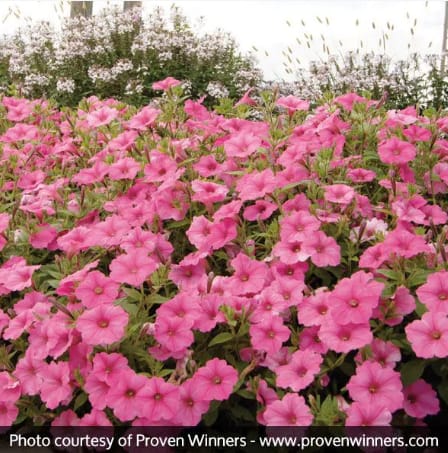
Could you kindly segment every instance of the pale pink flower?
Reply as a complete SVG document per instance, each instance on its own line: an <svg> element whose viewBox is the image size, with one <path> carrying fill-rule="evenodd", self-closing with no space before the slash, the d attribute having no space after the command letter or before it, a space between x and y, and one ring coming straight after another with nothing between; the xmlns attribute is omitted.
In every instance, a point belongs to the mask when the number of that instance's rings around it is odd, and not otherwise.
<svg viewBox="0 0 448 453"><path fill-rule="evenodd" d="M203 395L203 399L206 401L217 400L222 401L227 399L231 394L238 379L238 372L224 360L215 358L210 360L202 367L197 370L192 379L195 385L202 389Z"/></svg>
<svg viewBox="0 0 448 453"><path fill-rule="evenodd" d="M180 85L182 82L170 76L164 79L153 83L152 85L152 89L155 90L159 90L166 91L173 87Z"/></svg>
<svg viewBox="0 0 448 453"><path fill-rule="evenodd" d="M253 348L257 350L265 351L269 354L274 354L280 350L283 343L289 339L290 335L290 331L284 324L282 319L278 316L273 316L271 315L262 320L258 323L251 325L249 331Z"/></svg>
<svg viewBox="0 0 448 453"><path fill-rule="evenodd" d="M90 113L86 116L87 124L91 127L96 128L101 126L108 125L112 121L117 118L119 114L118 110L111 108L107 106L104 106Z"/></svg>
<svg viewBox="0 0 448 453"><path fill-rule="evenodd" d="M130 253L120 255L111 261L110 267L110 278L117 283L126 283L133 286L139 286L157 269L158 264L154 259L150 258L145 250L135 249L128 252Z"/></svg>
<svg viewBox="0 0 448 453"><path fill-rule="evenodd" d="M448 271L439 271L429 275L426 283L418 288L416 292L421 302L425 304L430 311L437 312L443 314L448 315Z"/></svg>
<svg viewBox="0 0 448 453"><path fill-rule="evenodd" d="M82 302L85 307L91 308L100 304L113 302L118 298L119 290L119 285L110 278L105 276L102 272L96 271L91 271L75 290L75 296Z"/></svg>
<svg viewBox="0 0 448 453"><path fill-rule="evenodd" d="M354 189L347 185L343 184L332 184L334 185L324 187L324 199L330 202L343 205L348 205L353 199L355 195Z"/></svg>
<svg viewBox="0 0 448 453"><path fill-rule="evenodd" d="M305 388L312 383L315 377L318 373L323 360L321 355L308 350L299 350L292 354L290 361L285 365L279 366L276 370L276 385L282 388L289 388L297 392Z"/></svg>
<svg viewBox="0 0 448 453"><path fill-rule="evenodd" d="M203 398L203 389L197 385L194 379L189 379L181 384L179 387L179 401L178 399L179 409L173 421L178 425L185 426L195 426L201 422L202 415L206 413L211 403Z"/></svg>
<svg viewBox="0 0 448 453"><path fill-rule="evenodd" d="M40 373L42 380L40 391L41 398L49 409L55 409L59 404L68 402L72 394L72 387L70 383L70 371L68 362L58 361L60 362L52 362L44 366L40 369Z"/></svg>
<svg viewBox="0 0 448 453"><path fill-rule="evenodd" d="M405 328L406 335L417 357L426 358L438 357L443 358L448 356L448 318L442 314L435 312L428 312L422 315L421 320L416 320L409 324Z"/></svg>
<svg viewBox="0 0 448 453"><path fill-rule="evenodd" d="M407 163L411 161L415 158L416 154L416 150L415 146L408 142L399 139L395 137L393 137L387 140L386 140L379 144L378 149L378 154L382 162L389 164L403 164Z"/></svg>
<svg viewBox="0 0 448 453"><path fill-rule="evenodd" d="M341 249L333 237L328 236L321 231L318 231L304 239L302 249L304 253L310 255L311 262L319 267L336 266L340 264L341 256Z"/></svg>
<svg viewBox="0 0 448 453"><path fill-rule="evenodd" d="M230 280L229 290L235 295L241 295L259 292L265 285L268 274L268 268L266 263L251 259L246 255L240 252L230 263L232 267L235 271Z"/></svg>
<svg viewBox="0 0 448 453"><path fill-rule="evenodd" d="M359 427L368 426L389 426L392 419L392 413L384 406L374 402L373 404L367 404L363 401L354 401L346 411L347 417L345 421L345 426L355 426Z"/></svg>
<svg viewBox="0 0 448 453"><path fill-rule="evenodd" d="M128 321L129 315L120 307L107 304L102 304L91 309L87 309L77 318L76 325L82 336L84 342L90 345L107 345L118 341L123 338Z"/></svg>
<svg viewBox="0 0 448 453"><path fill-rule="evenodd" d="M313 418L312 414L303 397L296 394L289 393L284 396L282 400L275 401L268 404L263 414L264 423L268 426L307 426L311 425Z"/></svg>
<svg viewBox="0 0 448 453"><path fill-rule="evenodd" d="M367 405L381 405L392 413L397 410L403 407L403 400L402 385L399 373L389 368L384 368L379 364L375 362L369 362L367 361L357 367L356 374L352 376L346 386L352 399Z"/></svg>

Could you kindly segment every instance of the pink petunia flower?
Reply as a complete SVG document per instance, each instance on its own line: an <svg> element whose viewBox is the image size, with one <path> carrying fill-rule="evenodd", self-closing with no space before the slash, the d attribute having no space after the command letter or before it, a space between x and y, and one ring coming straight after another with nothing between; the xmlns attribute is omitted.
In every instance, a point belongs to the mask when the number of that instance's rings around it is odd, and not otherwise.
<svg viewBox="0 0 448 453"><path fill-rule="evenodd" d="M370 182L374 180L377 174L373 171L362 168L355 168L357 169L352 169L347 172L347 178L351 180L352 182L359 183Z"/></svg>
<svg viewBox="0 0 448 453"><path fill-rule="evenodd" d="M33 395L38 394L42 383L42 378L41 374L42 368L47 364L42 360L37 358L32 354L28 350L22 358L18 361L13 375L18 379L21 384L21 387L24 394Z"/></svg>
<svg viewBox="0 0 448 453"><path fill-rule="evenodd" d="M355 324L351 323L342 325L336 323L332 320L329 320L321 325L319 332L319 337L324 344L329 348L337 352L344 353L357 349L366 345L372 341L373 337L372 333L368 324Z"/></svg>
<svg viewBox="0 0 448 453"><path fill-rule="evenodd" d="M57 244L56 240L58 235L57 229L47 224L43 224L38 226L41 228L35 233L30 236L30 243L34 248L43 249L47 249L52 251L57 249Z"/></svg>
<svg viewBox="0 0 448 453"><path fill-rule="evenodd" d="M10 291L20 291L32 285L32 276L35 270L39 269L42 266L38 265L28 266L24 258L20 257L12 257L0 267L0 281L3 287Z"/></svg>
<svg viewBox="0 0 448 453"><path fill-rule="evenodd" d="M101 271L91 271L75 290L75 295L83 304L86 308L92 308L100 304L113 302L118 298L119 290L119 284L118 284L110 278L105 276Z"/></svg>
<svg viewBox="0 0 448 453"><path fill-rule="evenodd" d="M195 385L202 389L203 395L203 399L206 401L217 400L222 401L227 399L231 394L238 379L238 372L224 360L215 358L210 360L202 367L197 370L192 379Z"/></svg>
<svg viewBox="0 0 448 453"><path fill-rule="evenodd" d="M362 271L358 271L349 278L344 278L338 282L331 294L332 303L331 314L334 320L339 324L346 324L350 323L361 324L367 322L370 318L373 310L379 303L384 284L373 280L373 275Z"/></svg>
<svg viewBox="0 0 448 453"><path fill-rule="evenodd" d="M83 341L90 345L107 345L121 340L124 335L129 316L120 306L113 306L106 304L102 304L98 306L84 311L78 318L76 322L77 328L81 334Z"/></svg>
<svg viewBox="0 0 448 453"><path fill-rule="evenodd" d="M319 230L320 226L320 221L306 210L301 210L297 211L294 211L289 215L283 218L280 222L281 229L280 234L281 239L289 242L302 241L308 237L309 237Z"/></svg>
<svg viewBox="0 0 448 453"><path fill-rule="evenodd" d="M127 369L130 370L127 360L124 356L118 353L109 353L102 352L95 354L93 360L93 366L92 371L94 375L108 383L112 382L120 377L120 373L125 372Z"/></svg>
<svg viewBox="0 0 448 453"><path fill-rule="evenodd" d="M139 286L158 268L158 263L153 259L149 257L146 251L137 249L121 255L113 259L110 265L110 278L114 281L120 283L127 283L133 286Z"/></svg>
<svg viewBox="0 0 448 453"><path fill-rule="evenodd" d="M119 114L118 110L111 108L107 106L104 106L90 113L86 116L87 124L91 127L96 128L101 126L108 125L112 121L117 118Z"/></svg>
<svg viewBox="0 0 448 453"><path fill-rule="evenodd" d="M305 403L305 399L297 394L288 393L280 400L272 402L266 406L266 409L263 414L264 423L268 426L310 426L313 420L313 417L309 408Z"/></svg>
<svg viewBox="0 0 448 453"><path fill-rule="evenodd" d="M389 298L382 298L378 307L374 309L373 316L380 318L387 326L395 326L401 323L405 315L412 313L416 307L415 300L408 289L403 286L399 286L394 295Z"/></svg>
<svg viewBox="0 0 448 453"><path fill-rule="evenodd" d="M388 253L394 253L405 258L411 258L421 253L430 253L430 248L423 236L411 233L406 229L400 226L388 234L383 244L384 248L390 252Z"/></svg>
<svg viewBox="0 0 448 453"><path fill-rule="evenodd" d="M172 420L177 414L179 407L179 387L165 381L161 378L157 377L151 377L147 382L140 395L143 403L139 416L142 416L153 423L164 422L166 423Z"/></svg>
<svg viewBox="0 0 448 453"><path fill-rule="evenodd" d="M170 76L162 80L153 83L152 85L152 89L155 90L159 90L166 91L173 87L180 85L182 82Z"/></svg>
<svg viewBox="0 0 448 453"><path fill-rule="evenodd" d="M396 364L401 360L401 353L399 348L392 343L387 341L384 341L378 338L374 338L370 345L370 354L364 359L363 355L361 351L355 356L355 360L357 363L361 363L365 360L373 361L379 363L383 367L395 368Z"/></svg>
<svg viewBox="0 0 448 453"><path fill-rule="evenodd" d="M16 402L19 398L22 392L21 385L20 381L16 378L12 376L6 371L2 371L0 374L0 401L6 402Z"/></svg>
<svg viewBox="0 0 448 453"><path fill-rule="evenodd" d="M412 417L419 418L423 418L428 415L434 415L438 413L440 409L440 404L436 393L431 386L431 385L422 379L418 379L418 380L404 388L404 409L406 413Z"/></svg>
<svg viewBox="0 0 448 453"><path fill-rule="evenodd" d="M108 175L111 180L116 181L126 179L134 179L140 170L140 164L136 160L132 158L127 157L118 160L109 167Z"/></svg>
<svg viewBox="0 0 448 453"><path fill-rule="evenodd" d="M259 172L257 171L245 174L237 181L236 190L239 194L239 198L243 201L255 200L273 192L277 188L278 182L274 174L271 169L266 169Z"/></svg>
<svg viewBox="0 0 448 453"><path fill-rule="evenodd" d="M193 343L194 339L190 324L185 322L185 320L179 317L158 316L155 325L155 331L154 336L157 341L167 349L171 351L181 351L186 349Z"/></svg>
<svg viewBox="0 0 448 453"><path fill-rule="evenodd" d="M119 420L124 421L132 420L141 414L144 406L144 401L143 392L147 385L148 381L147 377L136 373L132 370L125 370L125 371L113 377L110 381L110 389L104 402L108 406L113 410L115 415Z"/></svg>
<svg viewBox="0 0 448 453"><path fill-rule="evenodd" d="M292 114L296 111L307 111L310 106L309 102L298 98L292 95L289 95L285 97L279 97L276 102L276 106L287 108L288 114Z"/></svg>
<svg viewBox="0 0 448 453"><path fill-rule="evenodd" d="M390 254L390 250L382 243L378 243L368 248L364 251L360 257L359 262L359 267L362 268L373 269L371 270L377 269L388 259Z"/></svg>
<svg viewBox="0 0 448 453"><path fill-rule="evenodd" d="M328 186L324 187L324 199L329 202L344 205L348 205L353 199L355 195L355 192L353 188L347 185L343 184L335 184Z"/></svg>
<svg viewBox="0 0 448 453"><path fill-rule="evenodd" d="M243 213L243 218L250 221L265 220L269 218L275 210L279 209L276 204L263 200L257 200L254 205L249 205L251 206L246 207Z"/></svg>
<svg viewBox="0 0 448 453"><path fill-rule="evenodd" d="M379 144L378 149L378 154L382 162L388 164L405 164L411 161L415 158L416 154L416 150L415 146L408 142L399 139L395 137L391 137L393 138L386 140Z"/></svg>
<svg viewBox="0 0 448 453"><path fill-rule="evenodd" d="M85 376L84 390L88 395L89 401L93 408L100 410L103 410L107 404L107 400L111 387L107 382L100 378L98 374L88 373L86 377ZM122 372L122 377L127 373Z"/></svg>
<svg viewBox="0 0 448 453"><path fill-rule="evenodd" d="M392 419L392 413L384 406L374 402L373 404L366 404L362 401L354 401L346 411L347 417L345 421L345 426L389 426Z"/></svg>
<svg viewBox="0 0 448 453"><path fill-rule="evenodd" d="M380 364L373 362L365 362L356 368L356 374L352 376L346 386L352 399L367 405L381 405L392 413L397 410L403 407L403 400L402 385L399 373L389 368L383 368Z"/></svg>
<svg viewBox="0 0 448 453"><path fill-rule="evenodd" d="M303 250L303 241L299 241L295 240L293 241L279 240L275 245L272 251L274 256L281 260L284 264L292 265L305 261L311 256L307 253Z"/></svg>
<svg viewBox="0 0 448 453"><path fill-rule="evenodd" d="M68 362L58 361L60 362L52 362L41 368L40 373L42 380L40 391L41 398L49 409L55 409L59 404L68 402L72 394L72 386L70 382L70 371Z"/></svg>
<svg viewBox="0 0 448 453"><path fill-rule="evenodd" d="M189 263L187 257L182 260L178 265L172 265L169 273L169 277L177 286L183 290L193 290L198 288L202 283L206 282L207 278L205 271L205 262L204 257L207 252L199 252L201 257L195 262Z"/></svg>
<svg viewBox="0 0 448 453"><path fill-rule="evenodd" d="M251 259L243 253L239 253L230 263L232 267L235 271L229 282L229 289L233 295L241 295L259 292L265 285L269 270L266 263Z"/></svg>
<svg viewBox="0 0 448 453"><path fill-rule="evenodd" d="M210 401L204 400L202 388L197 385L193 379L189 379L181 384L179 387L179 409L173 421L176 425L185 426L196 426L202 420L202 415L206 413L210 405Z"/></svg>
<svg viewBox="0 0 448 453"><path fill-rule="evenodd" d="M290 335L289 329L283 324L283 320L278 316L269 316L258 323L251 325L249 331L253 348L257 350L265 351L269 354L274 354L280 350L283 343L289 339Z"/></svg>
<svg viewBox="0 0 448 453"><path fill-rule="evenodd" d="M6 401L0 401L0 425L4 427L8 427L12 425L16 419L19 413L19 409L17 407L14 402Z"/></svg>
<svg viewBox="0 0 448 453"><path fill-rule="evenodd" d="M246 158L257 151L257 150L261 145L262 141L259 137L250 132L244 130L237 133L231 135L229 139L224 143L224 149L228 157L233 157Z"/></svg>
<svg viewBox="0 0 448 453"><path fill-rule="evenodd" d="M101 427L108 426L113 426L111 422L106 415L102 410L93 409L90 413L85 414L79 421L79 426Z"/></svg>
<svg viewBox="0 0 448 453"><path fill-rule="evenodd" d="M438 357L443 358L448 356L448 318L436 312L430 312L423 314L421 320L416 320L406 326L405 329L406 335L417 357L426 358Z"/></svg>
<svg viewBox="0 0 448 453"><path fill-rule="evenodd" d="M222 184L219 184L208 181L195 180L191 182L191 187L193 191L192 201L197 201L203 203L207 207L211 207L213 204L224 200L228 192L228 190L226 186Z"/></svg>
<svg viewBox="0 0 448 453"><path fill-rule="evenodd" d="M439 271L429 275L426 283L418 288L416 292L421 302L425 304L428 308L431 311L443 314L448 315L448 271Z"/></svg>
<svg viewBox="0 0 448 453"><path fill-rule="evenodd" d="M330 293L323 288L319 288L314 295L311 295L303 299L298 306L298 321L305 326L316 326L320 325L326 321L330 315L330 299L331 301Z"/></svg>
<svg viewBox="0 0 448 453"><path fill-rule="evenodd" d="M305 388L313 382L315 375L319 372L323 359L321 355L308 350L298 350L292 355L288 364L278 367L276 371L276 384L282 388L289 388L297 392Z"/></svg>
<svg viewBox="0 0 448 453"><path fill-rule="evenodd" d="M308 236L303 242L302 249L304 253L310 255L311 262L319 267L336 266L340 264L341 256L341 250L335 239L327 235L321 231L317 231L312 235Z"/></svg>
<svg viewBox="0 0 448 453"><path fill-rule="evenodd" d="M162 112L158 109L148 106L144 107L129 120L127 124L129 128L139 131L143 131L153 126L155 123L158 115Z"/></svg>

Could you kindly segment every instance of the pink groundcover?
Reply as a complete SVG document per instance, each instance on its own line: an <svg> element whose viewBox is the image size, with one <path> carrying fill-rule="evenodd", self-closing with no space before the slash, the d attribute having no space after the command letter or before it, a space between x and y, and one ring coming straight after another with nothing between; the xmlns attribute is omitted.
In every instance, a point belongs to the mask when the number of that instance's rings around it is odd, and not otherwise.
<svg viewBox="0 0 448 453"><path fill-rule="evenodd" d="M0 335L0 426L15 424L177 426L211 425L223 419L269 425L422 425L445 411L448 398L448 212L448 117L436 111L417 112L413 106L400 111L386 111L381 105L350 92L312 109L307 101L266 91L258 98L249 91L235 106L222 104L213 111L184 96L178 80L169 78L153 85L164 94L153 104L138 109L111 99L86 98L77 109L57 108L46 100L29 100L4 96L0 102Z"/></svg>

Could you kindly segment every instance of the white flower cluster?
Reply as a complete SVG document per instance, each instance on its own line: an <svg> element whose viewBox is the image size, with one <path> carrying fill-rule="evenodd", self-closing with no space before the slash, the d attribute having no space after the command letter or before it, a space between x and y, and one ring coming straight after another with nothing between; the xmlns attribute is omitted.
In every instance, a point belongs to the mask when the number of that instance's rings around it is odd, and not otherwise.
<svg viewBox="0 0 448 453"><path fill-rule="evenodd" d="M229 95L229 91L227 89L222 83L216 81L212 81L207 84L206 90L207 94L214 98L221 98L226 97Z"/></svg>
<svg viewBox="0 0 448 453"><path fill-rule="evenodd" d="M63 93L73 93L75 89L75 81L72 79L59 79L56 84L56 88L58 92Z"/></svg>
<svg viewBox="0 0 448 453"><path fill-rule="evenodd" d="M435 79L431 79L430 70L439 77L440 56L430 55L423 57L413 53L405 60L393 61L389 56L371 53L348 52L342 57L331 54L325 61L314 61L310 63L308 70L302 68L296 72L296 79L293 83L283 81L277 84L281 95L287 95L291 94L304 99L319 99L327 92L331 92L337 95L351 91L357 92L368 91L379 97L386 91L389 95L408 96L418 96L418 102L427 103L434 95L435 88L433 84ZM265 86L272 86L273 82L268 82Z"/></svg>
<svg viewBox="0 0 448 453"><path fill-rule="evenodd" d="M252 57L239 55L237 44L229 34L222 31L201 35L189 23L178 7L173 6L167 19L163 8L157 8L146 18L142 18L136 9L124 11L116 7L88 18L82 17L66 19L58 30L47 23L33 25L21 30L14 36L5 37L0 44L0 65L7 67L9 82L24 87L27 95L74 93L80 84L79 91L107 89L108 85L121 86L120 92L129 95L141 93L151 85L151 74L170 75L172 70L182 64L186 68L193 63L207 73L208 80L232 80L237 89L244 90L253 81L261 78ZM227 89L222 83L212 82L206 90L214 95L228 95ZM230 79L227 71L230 66L233 72Z"/></svg>

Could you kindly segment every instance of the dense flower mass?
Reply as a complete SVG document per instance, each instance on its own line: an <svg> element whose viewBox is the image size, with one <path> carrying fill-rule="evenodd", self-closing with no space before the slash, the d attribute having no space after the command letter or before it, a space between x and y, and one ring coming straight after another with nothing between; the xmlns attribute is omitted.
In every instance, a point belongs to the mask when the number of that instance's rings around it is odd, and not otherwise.
<svg viewBox="0 0 448 453"><path fill-rule="evenodd" d="M49 101L2 97L0 107L0 338L0 424L27 423L128 425L209 425L221 420L287 426L420 424L446 410L448 339L448 199L448 119L440 113L419 114L413 107L394 112L350 92L312 110L307 100L266 91L259 102L245 94L239 102L209 111L200 100L185 100L181 81L171 76L153 85L164 97L140 109L109 99L102 101L94 97L83 100L76 110L55 108Z"/></svg>
<svg viewBox="0 0 448 453"><path fill-rule="evenodd" d="M173 5L167 15L162 7L156 8L146 17L139 8L122 12L119 7L105 9L91 17L65 18L59 30L48 22L32 23L9 36L0 38L0 93L8 91L11 85L28 97L41 97L52 98L65 105L75 105L86 95L94 94L100 97L114 97L139 105L144 105L157 94L157 90L173 85L170 79L176 80L173 76L183 79L183 87L192 95L205 95L214 99L227 96L236 97L243 94L250 86L261 79L261 74L252 55L242 53L233 37L222 30L205 33L198 24L192 24L177 6ZM88 121L109 121L112 112L106 107L89 115ZM20 106L10 113L10 118L20 118L26 115L26 107ZM161 85L159 79L168 76L172 76Z"/></svg>

